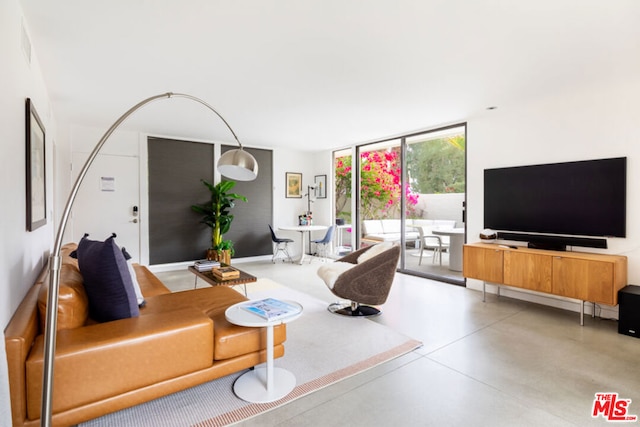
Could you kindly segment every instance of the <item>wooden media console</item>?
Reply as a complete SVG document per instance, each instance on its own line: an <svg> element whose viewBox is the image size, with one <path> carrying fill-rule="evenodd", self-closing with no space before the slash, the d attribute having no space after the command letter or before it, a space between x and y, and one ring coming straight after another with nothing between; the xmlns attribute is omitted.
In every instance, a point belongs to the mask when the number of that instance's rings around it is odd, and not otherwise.
<svg viewBox="0 0 640 427"><path fill-rule="evenodd" d="M496 244L476 243L465 245L463 249L463 277L483 280L483 302L485 297L485 283L507 286L581 300L580 320L583 325L584 301L614 306L618 304L618 290L627 285L627 256L600 254L581 252L542 250L523 247L512 248Z"/></svg>

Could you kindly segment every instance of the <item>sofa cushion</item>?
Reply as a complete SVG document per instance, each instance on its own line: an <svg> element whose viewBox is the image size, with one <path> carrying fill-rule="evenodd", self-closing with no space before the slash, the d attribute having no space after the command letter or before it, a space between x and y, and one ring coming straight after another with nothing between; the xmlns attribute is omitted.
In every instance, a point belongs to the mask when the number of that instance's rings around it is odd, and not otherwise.
<svg viewBox="0 0 640 427"><path fill-rule="evenodd" d="M90 240L85 235L78 244L77 255L79 268L84 280L84 284L89 303L89 314L91 318L99 322L103 322L125 318L139 316L139 310L133 285L126 261L121 250L115 243L113 235L103 242Z"/></svg>
<svg viewBox="0 0 640 427"><path fill-rule="evenodd" d="M381 220L364 220L363 222L364 234L367 235L380 234L384 233L384 231Z"/></svg>
<svg viewBox="0 0 640 427"><path fill-rule="evenodd" d="M365 239L368 240L382 242L399 242L402 236L401 233L385 233L383 234L369 234L365 236ZM415 231L409 231L405 233L405 237L406 241L410 241L419 239L419 232Z"/></svg>
<svg viewBox="0 0 640 427"><path fill-rule="evenodd" d="M398 219L385 219L383 220L367 220L363 221L364 229L364 239L368 240L384 242L395 242L400 241L402 236L401 231L401 221ZM412 227L412 220L408 220L407 223L404 236L407 241L415 240L419 239L419 232Z"/></svg>
<svg viewBox="0 0 640 427"><path fill-rule="evenodd" d="M76 265L72 263L62 263L60 270L60 278L56 330L72 329L82 326L86 323L88 316L88 298L83 285L83 279ZM47 279L40 288L38 299L38 307L41 331L44 331L47 311L49 283Z"/></svg>
<svg viewBox="0 0 640 427"><path fill-rule="evenodd" d="M108 401L124 394L185 375L191 375L212 366L213 356L213 321L201 312L192 309L171 311L92 325L58 332L56 343L54 392L52 406L53 413L81 408L85 405L92 405L106 400L105 412L110 412ZM44 361L44 338L41 334L36 339L25 363L27 407L29 418L39 419L42 388L42 373ZM53 425L71 425L66 422L58 422Z"/></svg>
<svg viewBox="0 0 640 427"><path fill-rule="evenodd" d="M146 298L157 295L167 294L172 292L145 266L134 263L133 266L142 294Z"/></svg>
<svg viewBox="0 0 640 427"><path fill-rule="evenodd" d="M401 233L401 221L398 219L384 219L386 220L381 220L382 227L385 234L394 233Z"/></svg>
<svg viewBox="0 0 640 427"><path fill-rule="evenodd" d="M427 227L432 228L434 224L434 220L428 219L414 219L410 224L416 227Z"/></svg>
<svg viewBox="0 0 640 427"><path fill-rule="evenodd" d="M159 313L181 309L194 309L205 314L214 321L214 360L224 360L252 353L266 348L265 332L264 328L245 327L234 325L227 321L225 317L225 312L228 307L236 303L248 301L242 294L226 286L214 286L185 291L147 297L145 307L140 309L142 318L150 314ZM274 345L278 345L286 341L286 325L282 324L274 327Z"/></svg>

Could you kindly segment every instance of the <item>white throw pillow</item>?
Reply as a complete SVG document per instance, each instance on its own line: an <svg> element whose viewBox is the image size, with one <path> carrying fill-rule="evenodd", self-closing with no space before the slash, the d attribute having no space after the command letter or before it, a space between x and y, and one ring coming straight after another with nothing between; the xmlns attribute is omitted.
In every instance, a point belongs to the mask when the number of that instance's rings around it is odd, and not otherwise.
<svg viewBox="0 0 640 427"><path fill-rule="evenodd" d="M128 270L131 277L132 282L138 306L141 307L145 305L145 300L140 287L135 270L132 264L131 257L123 246L122 251L125 258L127 265Z"/></svg>
<svg viewBox="0 0 640 427"><path fill-rule="evenodd" d="M364 262L378 255L387 250L392 248L393 244L392 242L382 242L384 243L377 244L372 247L363 253L359 256L357 261L359 264Z"/></svg>
<svg viewBox="0 0 640 427"><path fill-rule="evenodd" d="M337 262L324 265L319 268L317 272L318 276L323 279L326 285L332 290L337 279L341 274L357 265L346 262L335 261Z"/></svg>

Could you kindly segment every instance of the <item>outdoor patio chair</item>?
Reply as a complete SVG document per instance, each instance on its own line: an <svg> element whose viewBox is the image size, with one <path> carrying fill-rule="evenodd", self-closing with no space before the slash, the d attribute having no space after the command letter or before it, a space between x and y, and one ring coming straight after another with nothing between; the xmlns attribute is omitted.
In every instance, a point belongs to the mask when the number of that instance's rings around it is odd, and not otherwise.
<svg viewBox="0 0 640 427"><path fill-rule="evenodd" d="M432 263L434 263L438 257L440 266L442 266L442 252L447 250L449 247L449 238L446 236L439 236L431 234L425 234L423 227L413 227L419 231L420 239L419 237L420 245L420 255L418 265L421 265L424 251L430 249L433 253Z"/></svg>

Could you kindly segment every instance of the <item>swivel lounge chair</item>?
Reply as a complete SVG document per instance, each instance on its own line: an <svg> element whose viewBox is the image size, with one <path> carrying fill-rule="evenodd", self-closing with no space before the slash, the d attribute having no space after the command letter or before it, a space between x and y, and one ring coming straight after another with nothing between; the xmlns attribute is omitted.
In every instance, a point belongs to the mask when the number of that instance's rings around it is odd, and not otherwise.
<svg viewBox="0 0 640 427"><path fill-rule="evenodd" d="M329 305L328 310L334 313L352 317L369 316L376 316L381 314L381 310L371 305L380 305L386 302L395 274L400 254L400 246L387 242L360 249L341 258L335 262L321 266L318 271L318 275L323 279L332 293L340 298L351 300L349 304L336 303Z"/></svg>
<svg viewBox="0 0 640 427"><path fill-rule="evenodd" d="M334 232L336 225L331 225L328 229L325 235L322 239L315 240L311 240L311 243L316 243L316 252L319 256L323 258L323 262L328 256L328 249L332 241Z"/></svg>
<svg viewBox="0 0 640 427"><path fill-rule="evenodd" d="M269 223L269 227L273 244L273 252L272 263L275 263L278 253L282 253L284 257L283 261L293 262L293 261L288 251L288 244L293 242L293 240L288 238L280 238L276 236L271 225Z"/></svg>

